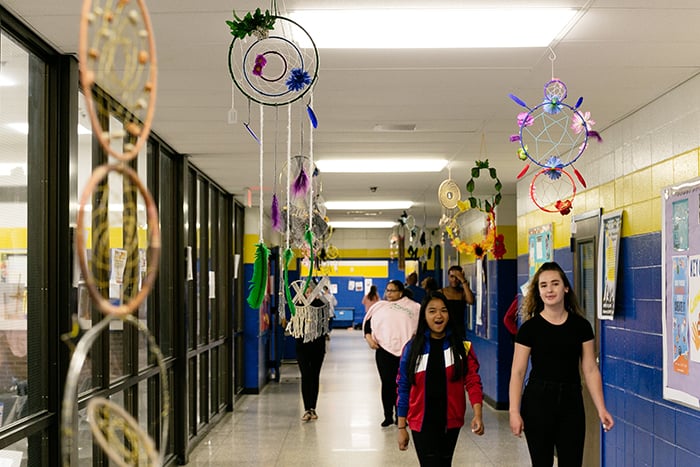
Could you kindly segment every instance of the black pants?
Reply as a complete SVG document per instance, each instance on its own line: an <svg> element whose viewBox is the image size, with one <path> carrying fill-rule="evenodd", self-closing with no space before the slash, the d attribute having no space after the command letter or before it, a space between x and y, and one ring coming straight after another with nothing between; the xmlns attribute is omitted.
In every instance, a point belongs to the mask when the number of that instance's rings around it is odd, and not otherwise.
<svg viewBox="0 0 700 467"><path fill-rule="evenodd" d="M297 360L301 375L301 390L305 410L315 409L319 392L320 373L325 353L326 338L323 336L305 344L302 339L295 339L296 347Z"/></svg>
<svg viewBox="0 0 700 467"><path fill-rule="evenodd" d="M451 467L453 455L460 431L459 427L452 429L448 429L445 433L441 430L425 430L421 432L412 431L411 435L421 467Z"/></svg>
<svg viewBox="0 0 700 467"><path fill-rule="evenodd" d="M521 409L524 425L524 430L533 467L551 467L553 463L554 449L556 448L559 467L582 467L585 432L585 417L582 394L580 385L530 380L525 389L522 400Z"/></svg>
<svg viewBox="0 0 700 467"><path fill-rule="evenodd" d="M394 413L397 401L397 378L400 362L400 358L379 347L375 353L375 359L381 382L381 396L385 420L394 420Z"/></svg>

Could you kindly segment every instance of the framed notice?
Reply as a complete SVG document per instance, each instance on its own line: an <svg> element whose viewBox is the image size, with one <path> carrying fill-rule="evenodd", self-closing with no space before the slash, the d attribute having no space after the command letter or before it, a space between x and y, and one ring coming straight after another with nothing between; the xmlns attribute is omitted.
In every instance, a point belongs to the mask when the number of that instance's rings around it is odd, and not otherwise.
<svg viewBox="0 0 700 467"><path fill-rule="evenodd" d="M535 227L529 230L528 235L528 252L529 278L532 278L536 272L543 263L553 261L553 249L552 224L546 224L541 226Z"/></svg>
<svg viewBox="0 0 700 467"><path fill-rule="evenodd" d="M663 398L700 410L700 178L678 185L667 187L662 190L662 308L663 349Z"/></svg>
<svg viewBox="0 0 700 467"><path fill-rule="evenodd" d="M598 262L599 266L598 273L598 319L613 319L615 309L617 277L619 254L619 247L622 223L622 210L610 213L604 214L601 219L598 250Z"/></svg>

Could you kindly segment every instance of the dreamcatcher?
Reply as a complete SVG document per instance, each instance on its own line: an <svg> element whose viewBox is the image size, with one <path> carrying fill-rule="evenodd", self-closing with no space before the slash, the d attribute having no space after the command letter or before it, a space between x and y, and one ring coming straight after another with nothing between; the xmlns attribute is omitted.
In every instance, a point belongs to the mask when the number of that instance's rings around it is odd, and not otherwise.
<svg viewBox="0 0 700 467"><path fill-rule="evenodd" d="M438 197L443 207L454 206L444 213L440 222L440 227L444 228L450 239L452 244L459 253L472 254L481 259L487 252L491 251L496 259L501 259L506 252L502 234L496 232L495 209L502 200L501 190L503 186L498 177L496 168L490 166L488 159L481 161L476 161L470 172L471 177L466 184L466 190L469 195L465 201L458 199L461 195L458 185L453 180L449 179L443 182L438 190ZM476 210L486 215L484 233L484 239L480 242L468 242L465 238L465 227L473 221ZM493 185L493 193L483 197L477 197L476 180L489 180ZM483 134L482 136L482 153L484 147ZM482 178L482 171L488 175Z"/></svg>
<svg viewBox="0 0 700 467"><path fill-rule="evenodd" d="M595 123L588 112L579 111L584 98L580 96L573 107L564 102L569 92L563 81L553 77L553 64L556 57L553 52L550 58L552 62L552 79L544 85L544 101L531 109L523 100L512 94L508 95L513 101L528 110L517 115L519 133L511 136L510 141L519 143L518 155L521 160L528 161L516 178L520 179L527 173L532 162L540 168L531 184L530 191L533 201L541 210L543 205L554 205L554 209L550 208L542 209L548 212L559 212L564 215L570 212L576 189L574 180L565 170L568 166L585 189L586 183L584 178L574 165L586 149L591 137L601 142L600 135L590 127ZM549 184L546 197L542 194L545 190L534 187L535 182L542 185L544 181L538 177L549 177Z"/></svg>
<svg viewBox="0 0 700 467"><path fill-rule="evenodd" d="M233 38L229 48L228 66L231 77L235 85L249 100L260 104L260 137L250 128L249 121L245 123L246 128L260 145L260 185L262 188L263 159L264 149L263 106L288 106L287 155L287 174L291 173L291 103L299 100L311 90L316 80L318 71L318 52L312 39L300 24L278 14L275 0L270 10L263 12L259 9L240 18L233 12L234 20L226 22ZM316 171L311 153L309 171L299 172L292 190L290 177L287 175L287 187L286 208L280 207L276 190L272 197L271 217L274 228L281 229L284 221L287 234L286 248L282 258L285 282L289 263L293 259L292 242L303 239L312 253L314 248L314 199L313 180ZM261 188L260 197L260 235L256 250L256 258L248 303L253 308L259 308L267 280L266 265L269 252L265 246L263 236L263 197ZM307 183L309 200L306 209L297 203L292 203L291 194L305 193ZM312 97L306 105L306 111L312 127L317 127L318 121L311 107ZM308 212L305 225L294 221L301 217L301 209ZM298 232L299 225L304 225L304 233ZM303 162L298 162L303 168Z"/></svg>
<svg viewBox="0 0 700 467"><path fill-rule="evenodd" d="M87 407L89 426L94 440L116 465L133 465L142 461L152 465L162 465L162 457L155 448L167 446L169 403L167 374L162 354L148 328L132 315L144 302L155 282L161 250L160 232L157 208L151 194L135 172L126 164L138 155L148 137L154 112L157 68L153 33L144 2L84 0L81 17L79 50L80 76L94 135L104 151L121 162L101 165L94 170L81 195L77 218L76 250L81 274L93 304L105 317L94 325L74 344L81 332L79 316L73 316L73 329L62 338L73 350L67 375L62 408L62 463L67 466L79 464L77 441L80 421L78 409L78 380L93 343L115 321L134 326L145 335L160 374L160 440L157 446L129 413L113 402L99 397L92 398ZM100 118L109 112L123 122L121 129L110 125L109 132L100 126ZM115 108L105 108L105 91L122 103ZM112 231L122 231L121 245L115 248Z"/></svg>
<svg viewBox="0 0 700 467"><path fill-rule="evenodd" d="M155 45L150 19L143 0L132 3L126 1L84 0L80 25L79 49L80 77L94 134L104 149L119 160L130 160L136 157L149 136L155 108L157 76ZM98 116L108 110L124 123L123 128L104 131ZM105 109L103 92L115 97L120 103L116 108ZM96 104L102 112L95 108Z"/></svg>

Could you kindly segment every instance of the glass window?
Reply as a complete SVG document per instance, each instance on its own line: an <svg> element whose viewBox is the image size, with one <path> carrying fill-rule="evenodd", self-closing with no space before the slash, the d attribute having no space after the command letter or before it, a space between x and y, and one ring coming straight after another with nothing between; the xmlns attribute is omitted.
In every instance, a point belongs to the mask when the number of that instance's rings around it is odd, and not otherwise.
<svg viewBox="0 0 700 467"><path fill-rule="evenodd" d="M3 32L0 37L0 100L2 107L0 114L0 431L15 422L44 408L42 373L45 368L45 355L41 355L42 326L28 326L28 322L40 323L45 317L41 290L44 286L40 268L43 245L29 246L29 238L41 238L43 223L37 220L36 213L42 211L35 205L33 222L29 222L29 203L39 201L39 197L31 195L41 190L34 187L41 184L45 152L45 107L46 65ZM14 448L26 451L26 443L19 442ZM33 187L27 185L31 179Z"/></svg>

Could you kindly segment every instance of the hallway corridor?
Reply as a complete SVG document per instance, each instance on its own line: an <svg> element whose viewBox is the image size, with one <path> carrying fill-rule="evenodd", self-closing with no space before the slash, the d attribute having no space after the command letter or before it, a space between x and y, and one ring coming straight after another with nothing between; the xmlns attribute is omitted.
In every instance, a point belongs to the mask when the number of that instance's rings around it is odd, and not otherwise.
<svg viewBox="0 0 700 467"><path fill-rule="evenodd" d="M411 443L408 451L399 451L397 445L397 430L395 426L381 428L382 414L378 377L373 354L357 330L336 329L332 332L321 374L321 386L317 411L320 419L304 423L301 419L302 409L298 370L295 362L282 364L280 383L271 382L257 395L245 395L239 398L233 412L228 414L195 449L190 458L189 466L342 467L368 467L417 466L418 462ZM507 411L495 411L485 403L484 410L485 434L480 437L473 435L468 426L471 415L470 408L456 448L453 465L462 467L493 466L517 466L530 465L525 440L516 438L510 434Z"/></svg>

